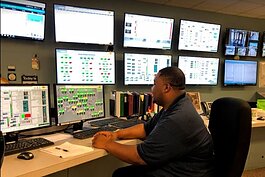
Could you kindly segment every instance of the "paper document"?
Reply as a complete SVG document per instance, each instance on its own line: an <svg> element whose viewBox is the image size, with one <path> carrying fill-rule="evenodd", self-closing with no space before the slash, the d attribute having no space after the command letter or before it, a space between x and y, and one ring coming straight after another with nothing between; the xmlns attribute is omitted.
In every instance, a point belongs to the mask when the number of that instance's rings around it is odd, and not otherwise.
<svg viewBox="0 0 265 177"><path fill-rule="evenodd" d="M47 135L46 134L45 139L47 139L53 142L58 142L59 141L68 139L74 137L70 134L64 133L54 133L56 134Z"/></svg>
<svg viewBox="0 0 265 177"><path fill-rule="evenodd" d="M88 147L79 145L72 144L68 142L66 142L62 144L61 145L49 147L44 149L41 149L41 151L57 156L61 158L65 158L75 156L86 153L90 152L94 150L92 147Z"/></svg>

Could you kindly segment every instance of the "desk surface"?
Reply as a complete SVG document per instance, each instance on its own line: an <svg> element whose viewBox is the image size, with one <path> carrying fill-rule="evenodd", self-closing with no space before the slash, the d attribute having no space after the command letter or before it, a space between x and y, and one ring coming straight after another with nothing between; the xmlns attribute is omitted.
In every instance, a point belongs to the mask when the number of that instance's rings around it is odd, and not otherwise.
<svg viewBox="0 0 265 177"><path fill-rule="evenodd" d="M36 156L31 160L25 160L17 159L17 154L5 156L3 165L1 171L2 177L13 177L17 176L22 177L36 177L43 176L57 172L74 166L79 165L104 156L108 154L105 150L97 149L91 152L76 156L67 158L60 158L56 156L43 152L39 149L30 151ZM91 147L91 138L82 140L72 138L56 142L54 146L59 145L66 141L75 144L87 146ZM138 140L122 140L121 143L126 144L136 144Z"/></svg>
<svg viewBox="0 0 265 177"><path fill-rule="evenodd" d="M32 151L35 157L31 160L25 160L17 159L17 154L5 156L3 165L1 171L2 177L12 177L16 176L25 177L35 177L48 175L62 170L82 164L96 159L104 156L108 154L105 150L98 149L94 149L94 151L90 152L80 155L72 157L66 158L61 158L44 152L38 149ZM66 141L74 144L87 146L91 147L91 142L92 138L86 139L81 140L72 138L69 138L56 142L54 146L60 145ZM255 120L257 121L252 121L252 128L259 127L265 127L265 121ZM124 140L120 141L122 144L136 144L138 140ZM203 117L205 124L208 125L208 118Z"/></svg>

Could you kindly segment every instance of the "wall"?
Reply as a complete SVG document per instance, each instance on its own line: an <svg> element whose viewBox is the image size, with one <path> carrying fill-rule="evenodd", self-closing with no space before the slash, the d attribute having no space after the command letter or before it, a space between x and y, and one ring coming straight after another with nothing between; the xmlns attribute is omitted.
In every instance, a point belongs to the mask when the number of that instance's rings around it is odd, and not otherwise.
<svg viewBox="0 0 265 177"><path fill-rule="evenodd" d="M76 3L76 1L57 0L44 2L47 4L46 29L45 38L44 42L8 39L1 38L1 73L4 78L8 75L7 66L12 65L16 66L17 81L11 83L21 83L21 74L31 75L36 74L39 79L39 83L46 83L53 84L56 82L55 55L55 48L83 49L88 50L105 50L106 46L102 46L83 44L55 43L54 36L53 3L72 5L77 5L81 7L87 7L111 10L115 10L115 44L114 49L116 53L116 85L105 86L106 112L109 116L108 103L109 95L110 91L114 89L136 91L150 91L150 86L123 86L123 52L134 52L160 54L171 54L173 58L173 65L176 65L178 55L221 57L221 67L219 73L219 80L217 86L188 86L187 91L199 91L201 94L201 99L205 101L212 101L219 97L228 96L240 97L248 101L256 101L256 91L265 91L257 86L237 87L223 87L221 83L223 74L222 69L222 63L225 58L224 53L224 44L225 30L230 27L251 30L255 30L261 32L265 31L264 25L265 20L212 13L182 8L171 7L153 4L139 2L131 0L117 0L113 1L95 0L88 0L90 1L81 0ZM173 38L172 50L143 49L125 48L122 47L123 27L124 12L159 16L170 17L175 19L174 33ZM193 52L187 51L178 51L177 49L179 22L180 19L186 19L221 24L221 30L218 53ZM31 70L31 59L34 54L39 55L40 65L40 70ZM245 59L264 61L265 59L261 57L261 50L259 47L259 53L257 58L245 57ZM51 98L53 107L53 91Z"/></svg>
<svg viewBox="0 0 265 177"><path fill-rule="evenodd" d="M101 0L81 0L77 1L71 0L47 1L47 11L45 41L41 42L28 41L24 40L1 39L1 72L2 76L7 77L7 66L12 65L16 66L17 81L13 83L21 83L21 75L26 74L30 75L34 74L38 75L39 83L46 83L53 84L56 82L55 59L55 48L83 49L88 50L105 50L105 46L88 45L80 44L54 43L53 3L73 5L77 5L81 7L87 7L112 10L115 10L115 41L116 63L116 85L105 86L106 97L106 107L107 115L109 115L108 104L109 95L110 91L114 89L136 91L150 91L150 86L123 86L123 52L136 52L160 54L171 54L175 65L176 65L178 55L204 56L215 57L220 57L222 62L225 58L224 53L224 45L225 29L230 27L251 30L255 30L261 32L265 31L265 20L233 16L187 9L183 8L170 7L139 2L131 0L117 0L113 1ZM123 18L125 12L159 16L170 17L175 19L173 46L172 50L166 51L147 49L122 48L123 26ZM219 44L218 53L193 52L181 51L177 50L179 19L186 19L221 24L221 32ZM219 73L219 84L213 87L203 86L188 86L187 91L199 91L201 94L201 99L205 101L212 101L219 97L228 96L238 97L250 101L256 101L256 91L265 91L257 86L245 87L223 87L221 83L222 79L222 66ZM265 166L264 155L264 128L253 129L250 151L246 168L251 169ZM36 71L31 69L31 59L34 54L38 54L40 62L40 70ZM265 61L265 58L261 58L261 52L257 58L243 58L252 60ZM70 173L69 170L60 172L59 176L64 176L61 173ZM51 95L51 100L53 103L53 98Z"/></svg>

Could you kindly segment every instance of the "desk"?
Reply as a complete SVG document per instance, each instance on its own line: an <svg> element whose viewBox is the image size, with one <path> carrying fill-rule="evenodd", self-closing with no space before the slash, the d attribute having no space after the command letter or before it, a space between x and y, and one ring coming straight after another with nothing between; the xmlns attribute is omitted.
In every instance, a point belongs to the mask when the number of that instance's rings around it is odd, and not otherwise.
<svg viewBox="0 0 265 177"><path fill-rule="evenodd" d="M30 160L22 160L16 158L17 154L5 156L3 165L1 171L2 177L13 177L17 176L24 177L36 177L48 175L69 168L103 157L109 154L105 150L97 149L91 152L77 156L67 158L63 159L49 154L41 151L40 149L30 151L35 155L34 159ZM91 138L82 140L72 138L62 141L56 142L54 146L62 144L65 141L75 144L89 146L91 147ZM136 144L138 140L124 140L120 141L122 144Z"/></svg>

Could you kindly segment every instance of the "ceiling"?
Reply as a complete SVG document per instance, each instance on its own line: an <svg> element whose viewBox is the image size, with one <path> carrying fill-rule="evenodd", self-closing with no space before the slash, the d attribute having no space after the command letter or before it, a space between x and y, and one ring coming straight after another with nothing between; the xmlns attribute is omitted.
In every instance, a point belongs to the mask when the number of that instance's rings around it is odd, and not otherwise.
<svg viewBox="0 0 265 177"><path fill-rule="evenodd" d="M199 10L208 11L226 14L233 15L256 18L265 19L265 0L136 0L139 1L165 5L192 9Z"/></svg>

